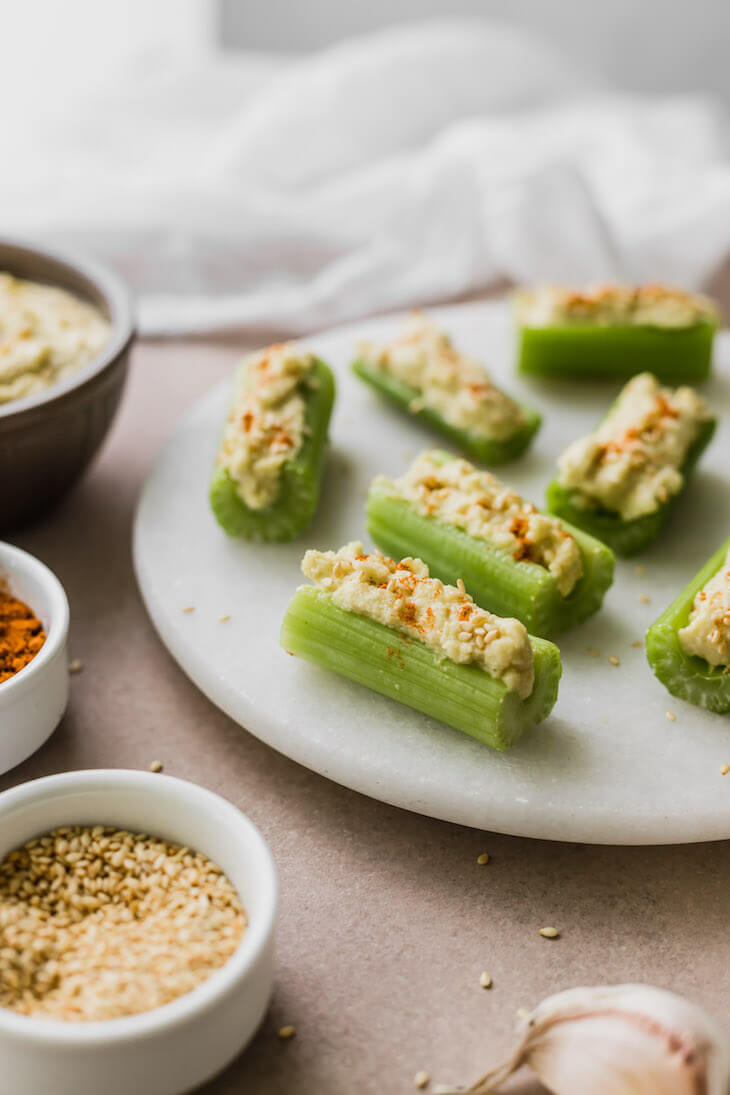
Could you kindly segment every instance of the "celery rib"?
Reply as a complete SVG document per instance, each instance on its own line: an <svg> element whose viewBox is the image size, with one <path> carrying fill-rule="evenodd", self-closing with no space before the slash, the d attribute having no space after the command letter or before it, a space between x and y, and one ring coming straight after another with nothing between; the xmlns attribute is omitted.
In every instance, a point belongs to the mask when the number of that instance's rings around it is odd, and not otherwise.
<svg viewBox="0 0 730 1095"><path fill-rule="evenodd" d="M361 360L356 360L352 366L354 373L383 396L414 418L419 419L431 428L446 437L463 451L487 465L499 465L518 458L526 450L541 423L541 416L533 410L520 405L525 421L509 437L502 439L488 439L474 432L457 427L446 421L440 413L426 406L414 411L409 408L420 398L420 391L379 369L371 367Z"/></svg>
<svg viewBox="0 0 730 1095"><path fill-rule="evenodd" d="M665 611L648 630L646 638L646 655L653 672L670 693L695 705L717 713L730 712L730 673L723 666L713 667L703 659L687 653L679 641L678 631L688 624L695 597L722 566L730 546L730 539L725 542Z"/></svg>
<svg viewBox="0 0 730 1095"><path fill-rule="evenodd" d="M218 522L227 534L259 542L293 541L309 525L316 511L328 444L328 428L335 396L335 381L330 369L323 361L316 359L309 376L317 382L317 387L304 390L306 434L299 451L282 466L279 493L271 505L260 510L250 509L241 497L227 469L216 468L211 481L209 495L210 505Z"/></svg>
<svg viewBox="0 0 730 1095"><path fill-rule="evenodd" d="M341 609L326 592L307 586L298 588L288 607L281 629L281 645L288 651L435 718L502 752L511 745L527 727L546 718L555 704L561 670L559 650L553 644L538 638L531 639L534 654L535 682L531 695L524 701L478 667L438 658L429 647L369 618Z"/></svg>
<svg viewBox="0 0 730 1095"><path fill-rule="evenodd" d="M538 328L519 326L518 366L521 372L535 376L568 378L582 380L626 380L639 373L649 370L664 384L698 383L706 380L710 372L713 341L716 329L714 323L703 321L683 329L667 330L645 326L590 326L572 325Z"/></svg>

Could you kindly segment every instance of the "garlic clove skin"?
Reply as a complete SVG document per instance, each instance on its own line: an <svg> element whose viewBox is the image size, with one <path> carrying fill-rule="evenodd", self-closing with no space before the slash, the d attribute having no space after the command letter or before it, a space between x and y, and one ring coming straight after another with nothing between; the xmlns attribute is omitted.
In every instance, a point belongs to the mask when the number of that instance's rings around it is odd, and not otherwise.
<svg viewBox="0 0 730 1095"><path fill-rule="evenodd" d="M671 993L641 984L571 989L546 999L518 1025L523 1039L509 1059L467 1090L475 1095L487 1095L523 1065L530 1066L553 1095L730 1095L730 1051L720 1029L701 1008ZM460 1089L438 1089L445 1095Z"/></svg>
<svg viewBox="0 0 730 1095"><path fill-rule="evenodd" d="M555 1095L584 1095L591 1090L606 1095L727 1095L730 1082L730 1055L721 1031L699 1007L669 992L642 985L572 989L547 999L525 1021L521 1056Z"/></svg>

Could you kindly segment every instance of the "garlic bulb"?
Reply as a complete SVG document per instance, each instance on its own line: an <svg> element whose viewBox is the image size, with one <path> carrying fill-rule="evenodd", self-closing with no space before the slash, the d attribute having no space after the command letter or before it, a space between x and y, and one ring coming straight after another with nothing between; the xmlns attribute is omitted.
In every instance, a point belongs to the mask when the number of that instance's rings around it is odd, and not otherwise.
<svg viewBox="0 0 730 1095"><path fill-rule="evenodd" d="M730 1088L730 1055L727 1042L713 1022L700 1008L671 993L641 984L571 989L548 998L520 1022L522 1041L508 1060L466 1090L474 1095L487 1095L523 1065L529 1065L554 1095L707 1095L728 1095ZM437 1089L440 1095L454 1095L465 1090L442 1088Z"/></svg>

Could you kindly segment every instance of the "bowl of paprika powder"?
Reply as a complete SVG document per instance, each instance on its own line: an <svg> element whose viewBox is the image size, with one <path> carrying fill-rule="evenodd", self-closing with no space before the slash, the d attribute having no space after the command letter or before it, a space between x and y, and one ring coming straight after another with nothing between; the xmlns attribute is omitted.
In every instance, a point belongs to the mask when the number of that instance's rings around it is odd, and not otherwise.
<svg viewBox="0 0 730 1095"><path fill-rule="evenodd" d="M17 547L0 542L0 773L13 768L42 745L59 723L67 705L69 689L67 655L69 609L65 591L56 576L38 559Z"/></svg>

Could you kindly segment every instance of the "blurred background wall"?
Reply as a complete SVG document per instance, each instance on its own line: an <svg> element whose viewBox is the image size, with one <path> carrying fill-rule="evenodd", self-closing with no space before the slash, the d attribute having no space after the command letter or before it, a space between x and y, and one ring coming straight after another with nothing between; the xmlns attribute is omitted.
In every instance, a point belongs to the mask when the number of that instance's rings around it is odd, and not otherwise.
<svg viewBox="0 0 730 1095"><path fill-rule="evenodd" d="M611 0L610 4L587 0L259 0L218 0L221 6L220 33L225 44L265 50L311 50L352 34L399 22L448 15L487 15L539 31L560 46L576 63L603 75L611 82L628 89L652 91L716 91L730 103L730 0Z"/></svg>
<svg viewBox="0 0 730 1095"><path fill-rule="evenodd" d="M715 91L730 104L730 0L614 0L604 4L582 0L126 0L122 2L83 0L49 3L45 0L1 1L4 63L0 67L0 89L14 95L21 86L26 104L45 99L50 85L63 94L89 85L129 52L198 52L216 44L273 52L308 51L351 35L396 23L446 15L489 16L535 30L560 46L574 63L625 89L655 91Z"/></svg>
<svg viewBox="0 0 730 1095"><path fill-rule="evenodd" d="M23 117L32 117L38 109L46 113L67 101L78 92L88 93L127 57L163 52L179 54L197 53L215 40L220 24L218 0L63 0L54 3L47 0L0 0L0 27L2 35L2 63L0 67L0 91L5 105L17 103L22 92ZM8 124L20 112L6 111Z"/></svg>

